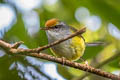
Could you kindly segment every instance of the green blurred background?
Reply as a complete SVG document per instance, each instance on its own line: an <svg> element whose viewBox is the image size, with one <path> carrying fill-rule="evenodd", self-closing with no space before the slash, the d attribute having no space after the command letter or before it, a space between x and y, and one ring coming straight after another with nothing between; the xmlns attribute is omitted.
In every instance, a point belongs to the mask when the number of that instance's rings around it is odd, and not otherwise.
<svg viewBox="0 0 120 80"><path fill-rule="evenodd" d="M45 32L40 30L41 27L44 27L45 22L50 19L53 18L57 18L76 28L76 29L80 29L81 27L86 26L87 27L87 31L83 35L85 39L86 42L102 42L106 43L106 45L87 47L86 48L83 58L89 62L89 65L100 68L105 71L113 73L117 75L119 75L120 71L120 20L120 0L0 0L0 39L4 40L12 44L18 41L22 41L25 43L20 46L22 48L35 48L48 44L47 38ZM108 79L98 76L91 74L88 75L90 76L86 76L87 72L85 72L72 68L62 65L61 65L48 61L35 58L26 56L15 56L7 55L1 48L0 53L0 80L83 80L108 80ZM49 49L42 51L45 53L51 55L53 55L50 51ZM76 61L79 62L83 64L80 60Z"/></svg>

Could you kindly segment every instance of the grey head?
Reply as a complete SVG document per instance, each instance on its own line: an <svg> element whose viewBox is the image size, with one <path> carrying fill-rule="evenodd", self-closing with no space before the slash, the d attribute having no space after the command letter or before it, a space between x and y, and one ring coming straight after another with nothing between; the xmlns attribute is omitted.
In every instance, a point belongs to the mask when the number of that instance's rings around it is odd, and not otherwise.
<svg viewBox="0 0 120 80"><path fill-rule="evenodd" d="M66 37L71 34L70 27L63 22L59 21L59 23L54 26L52 26L52 28L48 30L46 30L46 33L49 41L52 42L59 39Z"/></svg>
<svg viewBox="0 0 120 80"><path fill-rule="evenodd" d="M63 22L59 22L59 24L56 24L55 26L51 26L53 27L45 32L48 32L46 33L52 36L63 37L65 37L71 34L69 26L67 25Z"/></svg>

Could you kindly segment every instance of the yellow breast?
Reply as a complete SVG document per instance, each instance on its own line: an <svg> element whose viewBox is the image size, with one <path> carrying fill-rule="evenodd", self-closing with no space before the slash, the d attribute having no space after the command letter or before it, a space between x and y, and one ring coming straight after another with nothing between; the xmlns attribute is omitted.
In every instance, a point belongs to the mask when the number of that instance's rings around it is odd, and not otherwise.
<svg viewBox="0 0 120 80"><path fill-rule="evenodd" d="M71 60L75 60L74 61L79 59L79 58L83 56L85 48L85 42L82 37L81 37L75 36L77 37L72 38L72 42L71 47L73 49L73 53L74 55L71 59Z"/></svg>
<svg viewBox="0 0 120 80"><path fill-rule="evenodd" d="M77 60L83 55L85 48L85 43L82 37L77 37L77 36L73 38L72 39L69 44L70 45L63 43L63 45L57 45L57 48L53 48L55 49L51 48L51 50L56 56L60 57L64 57L68 59L68 60L72 60L73 61ZM65 49L68 48L69 50L69 51ZM67 45L67 47L64 46ZM59 46L59 50L58 48Z"/></svg>

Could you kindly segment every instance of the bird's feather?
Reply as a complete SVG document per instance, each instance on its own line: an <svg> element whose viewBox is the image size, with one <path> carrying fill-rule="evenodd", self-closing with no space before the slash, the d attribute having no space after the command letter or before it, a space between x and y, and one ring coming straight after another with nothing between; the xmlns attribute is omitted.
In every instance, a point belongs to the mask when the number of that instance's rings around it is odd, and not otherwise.
<svg viewBox="0 0 120 80"><path fill-rule="evenodd" d="M86 46L96 46L105 45L105 42L85 42ZM75 32L77 31L77 29L71 26L69 26L72 31ZM82 35L78 35L78 37L82 37L84 41L85 41L84 37Z"/></svg>

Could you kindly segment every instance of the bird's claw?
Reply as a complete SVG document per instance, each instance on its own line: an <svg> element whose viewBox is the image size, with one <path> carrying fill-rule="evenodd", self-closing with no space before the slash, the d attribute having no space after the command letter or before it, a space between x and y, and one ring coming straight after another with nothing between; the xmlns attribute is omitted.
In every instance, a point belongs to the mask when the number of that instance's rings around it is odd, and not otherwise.
<svg viewBox="0 0 120 80"><path fill-rule="evenodd" d="M64 65L66 58L64 57L62 57L62 61L63 65Z"/></svg>

